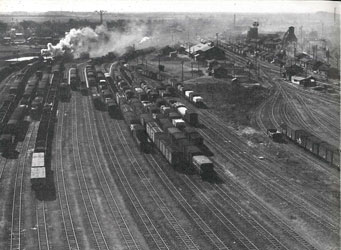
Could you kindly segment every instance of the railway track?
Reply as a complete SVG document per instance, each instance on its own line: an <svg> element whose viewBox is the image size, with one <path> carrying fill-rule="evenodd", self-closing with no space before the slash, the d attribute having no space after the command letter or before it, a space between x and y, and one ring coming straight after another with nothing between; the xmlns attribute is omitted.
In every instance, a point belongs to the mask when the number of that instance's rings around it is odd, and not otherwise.
<svg viewBox="0 0 341 250"><path fill-rule="evenodd" d="M238 156L239 152L249 151L249 147L243 143L241 144L237 134L236 134L219 119L208 111L202 110L198 110L198 111L202 118L202 122L205 126L211 130L212 135L208 136L209 140L213 136L220 135L219 139L223 139L225 144L228 140L232 147L231 148L235 156ZM271 165L254 158L253 156L245 155L248 162L253 162L257 163L257 167L259 164L259 169L263 169L266 173L271 174L269 176L275 176L281 181L280 183L290 190L292 190L293 196L294 198L297 194L302 192L299 186L290 182L290 180L274 171ZM315 193L314 196L308 196L305 193L305 198L307 198L311 203L316 205L320 209L330 215L329 218L333 218L335 213L335 208L332 209L328 204L328 201L323 198L319 193ZM267 157L271 164L278 164L278 162L274 162L269 155L269 157ZM333 219L328 219L329 223L333 223ZM264 155L268 156L266 152L260 152ZM263 129L266 129L263 123ZM226 152L225 155L231 152ZM301 201L296 203L301 204ZM246 163L245 159L242 161ZM315 164L317 162L312 160ZM223 149L226 145L223 145ZM276 95L273 96L276 98ZM273 184L276 185L276 183Z"/></svg>
<svg viewBox="0 0 341 250"><path fill-rule="evenodd" d="M301 236L286 222L273 211L266 206L256 198L242 185L236 181L231 177L229 182L225 182L224 186L222 187L218 185L215 187L218 191L219 195L224 200L229 199L227 200L239 208L239 206L230 196L227 192L232 189L239 194L238 198L242 198L245 200L249 201L252 211L262 211L263 215L268 223L272 223L275 228L279 230L279 238L283 237L282 241L285 241L285 237L290 237L293 241L298 243L297 248L300 249L317 249ZM291 248L287 246L279 246L278 240L276 238L271 240L274 241L274 246L279 248L283 247L286 249ZM224 175L223 171L220 168L217 172L220 176ZM215 161L215 164L222 167L219 163ZM245 213L241 207L240 209L241 213ZM245 215L249 220L250 218L246 213Z"/></svg>
<svg viewBox="0 0 341 250"><path fill-rule="evenodd" d="M7 158L1 157L0 160L0 168L1 166L0 173L0 183L1 183L4 172L6 168L7 163L7 161L8 163Z"/></svg>
<svg viewBox="0 0 341 250"><path fill-rule="evenodd" d="M286 100L282 101L283 95L280 95L278 99L274 94L275 100L280 101L280 104L278 104L272 100L272 104L271 111L269 115L272 121L274 127L279 128L281 121L285 122L288 124L292 124L295 119L293 115L289 114ZM221 131L220 133L225 133L228 138L232 132L227 134L229 128L223 124L221 120L214 115L208 112L204 112L203 115L205 116L209 116L211 119L216 121L218 125L216 128ZM307 160L307 163L315 163L313 164L321 165L320 161L311 157L307 157L307 154L299 154ZM256 121L261 124L259 126L262 128L264 133L266 134L266 129L267 129L262 121L261 115L258 112L256 116ZM273 105L277 105L279 113L283 115L278 118L274 118L277 111L274 111ZM320 201L321 198L320 197L316 199L320 205L321 208L325 208L327 206L324 202ZM279 173L274 172L271 167L264 163L261 163L268 168L267 169L271 171L276 175ZM261 152L268 156L271 163L277 164L279 163L272 160L270 160L271 155L267 155L267 152ZM329 168L328 172L333 175L336 173ZM239 150L247 150L247 147L244 147ZM241 146L234 145L238 148ZM293 186L292 182L289 186ZM289 183L289 180L286 181ZM239 135L235 135L235 137Z"/></svg>
<svg viewBox="0 0 341 250"><path fill-rule="evenodd" d="M104 145L109 157L110 161L114 167L113 169L118 177L120 183L129 199L137 214L143 224L145 232L144 236L145 236L152 246L149 246L153 249L170 249L164 238L160 233L152 221L147 212L145 207L142 204L131 185L124 171L124 168L121 163L114 147L110 140L111 137L105 124L102 115L101 117L101 127Z"/></svg>
<svg viewBox="0 0 341 250"><path fill-rule="evenodd" d="M271 112L268 111L269 114L265 113L264 112L266 108L264 106L259 108L256 112L255 117L256 115L255 121L258 126L264 133L266 135L267 128L273 127L274 128L279 128L282 122L288 124L292 123L293 119L290 119L288 114L287 107L287 103L283 102L283 98L281 94L275 101L271 100L265 104L267 105L271 104ZM335 171L328 166L324 166L324 164L321 164L321 161L312 156L307 155L307 153L300 150L294 150L291 154L298 155L302 159L306 161L306 164L313 165L317 168L321 170L326 172L331 175L335 175ZM262 114L268 117L271 122L271 125L267 127L264 123L262 118Z"/></svg>
<svg viewBox="0 0 341 250"><path fill-rule="evenodd" d="M258 249L262 249L262 247L267 247L271 245L271 249L288 249L271 233L262 226L259 222L254 219L252 215L245 210L235 201L217 184L210 185L206 183L202 182L198 185L192 180L187 176L186 176L184 181L188 186L196 192L194 193L199 193L205 201L204 203L210 202L217 210L219 210L227 217L227 213L224 211L229 211L228 213L232 217L239 218L240 222L246 228L245 231L248 231L250 238L256 235L258 236L253 239L252 247L248 247L248 249L256 248ZM216 191L216 196L210 195L210 193L204 190L212 190ZM229 202L224 202L228 199ZM222 209L217 208L218 206ZM255 246L258 245L258 247Z"/></svg>
<svg viewBox="0 0 341 250"><path fill-rule="evenodd" d="M154 155L149 154L144 155L148 161L167 188L174 198L178 201L181 206L190 217L197 225L200 229L202 231L203 237L207 238L216 249L226 250L230 249L217 235L187 201L185 197L180 193L178 189L169 178L162 168L159 160L157 160Z"/></svg>
<svg viewBox="0 0 341 250"><path fill-rule="evenodd" d="M116 124L115 128L123 147L124 147L132 165L134 166L144 185L163 214L174 230L177 234L177 238L183 242L183 246L187 249L198 249L197 244L193 240L191 235L182 227L180 223L172 213L166 204L158 193L156 188L152 184L152 183L144 173L145 171L141 165L143 161L142 157L136 157L130 148L127 142L126 138L127 134L125 135L123 134L122 129L119 124ZM148 181L142 181L146 179Z"/></svg>
<svg viewBox="0 0 341 250"><path fill-rule="evenodd" d="M246 151L242 151L238 152L233 150L227 150L224 146L223 142L217 142L212 140L213 135L212 132L207 133L206 131L200 130L201 133L209 144L213 146L222 156L240 168L244 169L244 173L251 178L256 178L259 183L264 187L264 189L296 208L299 209L300 213L314 221L320 226L336 234L338 230L338 226L336 225L331 214L329 218L315 209L310 209L309 214L306 210L306 207L311 207L311 205L301 198L296 195L297 193L301 193L301 190L294 190L293 191L289 181L288 184L285 179L275 173L277 177L269 179L269 177L275 174L270 171L265 175L257 169L263 168L263 164L252 158L247 155ZM322 209L322 203L314 197L309 197L309 201L316 206ZM270 169L263 169L264 171L268 171ZM285 187L285 192L283 189Z"/></svg>
<svg viewBox="0 0 341 250"><path fill-rule="evenodd" d="M66 183L66 177L64 174L64 167L63 154L62 143L64 136L63 128L64 124L64 103L61 103L61 109L58 113L59 118L58 119L60 122L57 127L57 131L55 140L56 152L57 156L55 160L56 182L58 199L61 212L62 222L64 230L68 250L80 250L82 246L79 244L79 240L81 237L78 233L74 224L74 219L71 212L71 208L73 207L73 204L70 204L72 198L70 198L71 195Z"/></svg>
<svg viewBox="0 0 341 250"><path fill-rule="evenodd" d="M23 245L22 241L23 241L22 237L23 223L22 215L23 211L23 193L24 171L28 156L29 148L33 148L32 143L34 143L34 139L36 136L39 124L39 122L31 124L30 125L25 138L24 142L20 143L20 141L17 148L20 155L18 161L16 165L16 171L14 185L12 204L11 218L10 239L10 245L9 249L11 250L18 249L22 249Z"/></svg>
<svg viewBox="0 0 341 250"><path fill-rule="evenodd" d="M49 250L51 249L49 239L47 224L46 215L45 201L36 201L36 220L38 247L39 250Z"/></svg>
<svg viewBox="0 0 341 250"><path fill-rule="evenodd" d="M81 155L80 150L80 144L78 139L79 135L78 128L77 107L76 100L74 97L72 100L72 111L71 115L72 119L72 152L74 165L76 170L76 174L80 192L90 228L92 233L91 239L93 244L96 249L109 249L109 246L105 237L102 227L101 223L99 221L97 213L93 201L95 198L90 194L90 190L88 184L85 174L84 165Z"/></svg>
<svg viewBox="0 0 341 250"><path fill-rule="evenodd" d="M248 151L248 147L241 147L233 137L233 142L231 136L227 137L224 132L218 129L212 124L212 120L209 121L201 121L204 125L210 128L209 132L200 129L200 132L210 141L212 141L212 136L219 135L221 139L219 143L212 144L215 145L226 159L228 154L239 163L244 163L238 165L245 167L245 171L252 172L254 177L258 177L262 184L267 184L270 189L274 187L274 193L278 192L284 198L301 209L303 213L306 213L305 208L302 204L303 203L308 206L310 205L296 195L296 194L302 192L301 189L291 182L284 176L280 175L272 169L270 165L246 154L241 158L239 153ZM306 199L320 209L330 215L327 217L323 215L317 215L318 211L311 211L313 215L312 216L323 226L328 225L335 232L338 230L333 219L333 213L326 207L326 203L321 201L322 197L308 196L306 194L305 199ZM268 176L275 176L278 182L274 183L272 180L264 181L264 173ZM224 144L222 140L228 140L232 141L229 143L232 147L230 151L226 151L226 143ZM288 189L292 195L290 198L287 193ZM286 192L282 191L283 187L286 187ZM254 170L254 166L257 166L257 171ZM321 216L326 221L321 221ZM248 169L246 166L251 166ZM261 172L257 172L260 170L262 170Z"/></svg>
<svg viewBox="0 0 341 250"><path fill-rule="evenodd" d="M90 108L87 100L83 100L83 106L86 110L84 114L86 122L86 132L89 143L90 150L94 153L95 156L91 155L95 170L100 183L101 189L104 195L112 216L120 232L127 249L141 249L140 245L137 241L132 234L131 230L129 228L128 223L123 212L117 203L115 196L112 191L114 189L113 184L108 177L111 173L107 173L100 167L104 165L101 161L97 151L97 148L95 144L95 126L92 124L93 122L90 117Z"/></svg>

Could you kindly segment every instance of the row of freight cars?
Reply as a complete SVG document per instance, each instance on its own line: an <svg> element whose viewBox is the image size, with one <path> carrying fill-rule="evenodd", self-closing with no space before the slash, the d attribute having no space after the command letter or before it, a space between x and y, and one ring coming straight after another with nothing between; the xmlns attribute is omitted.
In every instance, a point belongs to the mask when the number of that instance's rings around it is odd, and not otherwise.
<svg viewBox="0 0 341 250"><path fill-rule="evenodd" d="M172 87L176 89L178 94L186 99L193 104L198 107L203 107L205 106L204 101L200 94L196 93L196 92L180 83L175 79L169 79L169 83L170 83Z"/></svg>
<svg viewBox="0 0 341 250"><path fill-rule="evenodd" d="M158 86L155 88L149 83L145 81L141 81L139 86L135 80L135 87L133 88L126 83L122 78L116 77L119 89L124 93L123 95L117 94L117 103L120 103L120 99L124 100L123 96L127 101L128 100L136 98L140 100L143 106L151 113L155 115L161 114L175 120L174 122L176 126L180 126L186 122L193 126L198 126L199 124L198 114L194 110L187 108L184 104L180 102L180 99L176 97L176 91L174 87L169 85L163 86Z"/></svg>
<svg viewBox="0 0 341 250"><path fill-rule="evenodd" d="M152 105L143 106L143 100L139 100L135 95L141 98L136 90L127 96L127 90L133 89L120 78L116 76L118 93L116 93L116 100L120 107L122 115L130 128L133 136L139 146L143 151L148 145L148 138L155 146L170 164L175 168L180 168L186 170L194 170L204 177L208 177L214 175L214 166L211 160L205 155L201 149L203 143L203 139L199 133L192 127L186 125L178 109L186 107L178 101L171 102L175 99L169 96L162 99L159 94L164 93L165 89L152 90L147 92L146 87L142 86ZM198 119L196 114L196 118L192 118L191 123L198 124ZM151 94L154 91L157 95L156 97ZM185 116L186 110L181 110ZM141 85L146 85L145 82L141 82ZM124 89L125 85L129 89ZM149 86L150 90L153 87Z"/></svg>
<svg viewBox="0 0 341 250"><path fill-rule="evenodd" d="M119 103L123 101L136 99L140 100L144 108L146 108L151 113L161 113L168 116L172 117L175 119L182 119L185 121L178 120L179 124L186 122L191 125L196 126L199 124L198 115L194 110L188 108L178 100L180 99L176 97L176 92L174 88L170 85L164 86L158 86L155 88L149 83L145 81L141 81L139 85L135 85L135 87L130 87L128 83L121 78L120 77L116 77L118 88L122 94L116 93L116 102Z"/></svg>
<svg viewBox="0 0 341 250"><path fill-rule="evenodd" d="M340 170L340 153L339 149L331 145L326 142L322 141L310 133L297 127L291 125L285 124L281 124L280 129L281 129L281 133L291 140L298 144L301 147L309 151L316 156L339 168Z"/></svg>
<svg viewBox="0 0 341 250"><path fill-rule="evenodd" d="M24 131L23 126L25 124L24 119L30 106L31 98L30 98L33 94L33 90L26 85L28 79L39 66L41 61L36 61L36 62L29 64L23 72L18 74L17 76L11 84L8 95L5 98L1 106L0 111L0 148L2 152L10 152L11 149L15 142L18 138L19 133ZM33 81L29 81L30 86L36 83L35 77Z"/></svg>
<svg viewBox="0 0 341 250"><path fill-rule="evenodd" d="M48 170L49 162L51 151L51 145L53 137L54 126L56 119L56 115L58 103L58 90L59 84L61 80L61 73L63 70L63 63L58 63L52 67L52 74L51 83L49 86L45 96L44 97L45 101L43 106L35 144L34 151L32 156L31 173L31 184L33 189L38 190L42 190L43 187L45 187L47 176L49 172Z"/></svg>

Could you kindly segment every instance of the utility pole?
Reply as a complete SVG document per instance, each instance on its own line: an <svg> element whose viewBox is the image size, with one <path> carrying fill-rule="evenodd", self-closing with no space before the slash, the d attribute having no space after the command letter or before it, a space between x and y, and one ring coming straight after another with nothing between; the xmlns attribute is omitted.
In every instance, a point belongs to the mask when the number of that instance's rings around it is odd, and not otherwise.
<svg viewBox="0 0 341 250"><path fill-rule="evenodd" d="M159 74L160 76L160 53L158 56L158 64Z"/></svg>
<svg viewBox="0 0 341 250"><path fill-rule="evenodd" d="M216 47L218 47L218 39L219 33L216 33Z"/></svg>
<svg viewBox="0 0 341 250"><path fill-rule="evenodd" d="M303 26L300 26L300 39L301 47L301 51L303 51Z"/></svg>
<svg viewBox="0 0 341 250"><path fill-rule="evenodd" d="M194 74L193 69L193 62L191 62L191 67L192 77L193 79L193 72Z"/></svg>
<svg viewBox="0 0 341 250"><path fill-rule="evenodd" d="M101 10L97 11L94 12L99 13L100 17L100 24L103 24L103 14L107 11Z"/></svg>
<svg viewBox="0 0 341 250"><path fill-rule="evenodd" d="M182 67L182 84L184 80L184 76L183 67L184 61L181 61Z"/></svg>

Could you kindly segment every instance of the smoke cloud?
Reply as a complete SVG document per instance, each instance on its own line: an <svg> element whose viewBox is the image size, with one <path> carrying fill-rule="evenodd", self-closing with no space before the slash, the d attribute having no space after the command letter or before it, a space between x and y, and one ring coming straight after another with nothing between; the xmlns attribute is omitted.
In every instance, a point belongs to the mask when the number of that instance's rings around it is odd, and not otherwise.
<svg viewBox="0 0 341 250"><path fill-rule="evenodd" d="M140 48L144 46L153 46L150 44L151 38L145 36L147 28L142 25L135 25L131 24L128 28L126 32L120 32L113 30L109 30L106 25L102 25L98 26L94 29L87 27L79 29L71 29L57 45L47 44L47 49L42 49L41 54L46 56L47 55L55 56L62 55L67 51L71 52L74 58L79 58L83 53L88 53L90 57L96 57L103 56L110 52L114 52L118 54L123 54L126 47L136 44Z"/></svg>

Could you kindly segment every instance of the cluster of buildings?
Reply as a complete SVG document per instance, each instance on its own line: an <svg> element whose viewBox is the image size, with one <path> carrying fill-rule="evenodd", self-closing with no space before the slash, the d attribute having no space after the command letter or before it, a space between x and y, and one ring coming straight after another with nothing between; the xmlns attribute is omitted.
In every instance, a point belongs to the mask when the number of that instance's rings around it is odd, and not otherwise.
<svg viewBox="0 0 341 250"><path fill-rule="evenodd" d="M250 78L250 72L242 65L233 62L227 61L225 55L225 51L221 47L217 46L212 42L208 42L202 41L203 42L189 46L180 45L176 48L174 48L167 46L161 49L161 54L165 56L169 56L170 58L175 57L179 54L183 54L187 55L195 61L199 63L203 66L207 67L207 71L208 75L214 76L216 78L235 78L242 82L247 82Z"/></svg>
<svg viewBox="0 0 341 250"><path fill-rule="evenodd" d="M33 32L32 32L28 29L24 32L22 28L12 28L9 30L4 34L0 36L0 43L4 45L18 45L22 44L35 45L45 45L48 43L57 43L59 42L59 38L49 37L51 36L43 37L38 36Z"/></svg>

